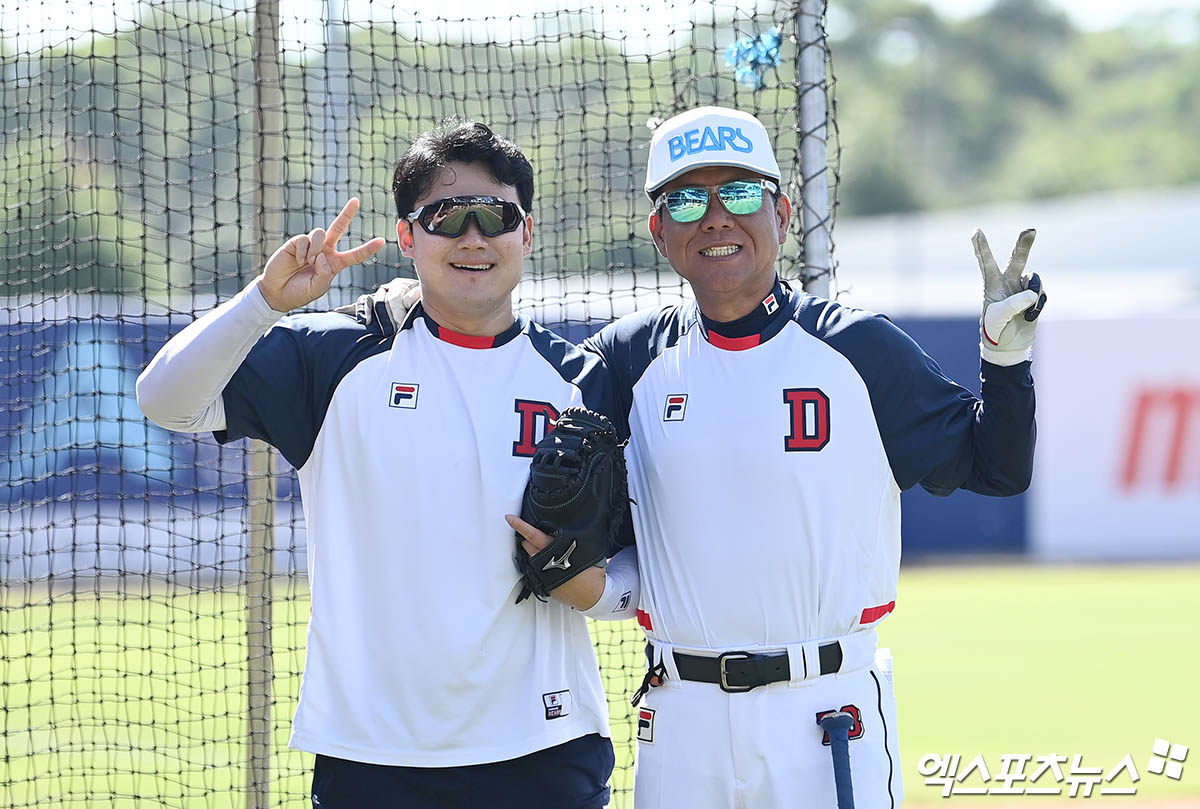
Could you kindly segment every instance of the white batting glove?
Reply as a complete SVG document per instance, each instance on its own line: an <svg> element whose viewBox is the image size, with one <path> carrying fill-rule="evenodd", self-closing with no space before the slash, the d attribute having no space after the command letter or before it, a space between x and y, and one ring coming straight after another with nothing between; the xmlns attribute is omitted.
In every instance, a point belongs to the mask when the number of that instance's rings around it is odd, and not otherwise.
<svg viewBox="0 0 1200 809"><path fill-rule="evenodd" d="M393 330L398 330L409 312L421 298L421 288L417 279L395 278L379 286L375 292L362 295L354 303L333 310L352 316L356 316L369 326L375 317L375 304L381 299L386 302L388 313L392 322Z"/></svg>
<svg viewBox="0 0 1200 809"><path fill-rule="evenodd" d="M393 322L393 326L398 329L409 312L421 298L421 288L418 279L395 278L379 287L374 294L377 301L381 295L386 303Z"/></svg>
<svg viewBox="0 0 1200 809"><path fill-rule="evenodd" d="M1003 273L998 267L983 232L977 228L972 237L972 241L984 284L984 298L980 334L981 357L988 362L1002 366L1010 366L1031 359L1037 319L1047 299L1038 274L1024 272L1029 252L1036 234L1034 229L1022 231Z"/></svg>

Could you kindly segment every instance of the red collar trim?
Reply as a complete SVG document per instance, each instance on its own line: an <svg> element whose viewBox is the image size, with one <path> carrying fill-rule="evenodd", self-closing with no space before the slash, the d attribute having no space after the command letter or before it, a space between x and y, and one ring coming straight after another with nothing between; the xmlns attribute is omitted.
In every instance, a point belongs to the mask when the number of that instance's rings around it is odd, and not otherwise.
<svg viewBox="0 0 1200 809"><path fill-rule="evenodd" d="M709 341L712 345L725 350L736 351L745 350L756 346L761 343L761 334L754 334L743 337L735 338L725 337L712 330L707 330L707 336Z"/></svg>
<svg viewBox="0 0 1200 809"><path fill-rule="evenodd" d="M474 349L486 349L495 347L496 336L472 336L459 333L440 325L437 329L437 336L444 341L457 346Z"/></svg>

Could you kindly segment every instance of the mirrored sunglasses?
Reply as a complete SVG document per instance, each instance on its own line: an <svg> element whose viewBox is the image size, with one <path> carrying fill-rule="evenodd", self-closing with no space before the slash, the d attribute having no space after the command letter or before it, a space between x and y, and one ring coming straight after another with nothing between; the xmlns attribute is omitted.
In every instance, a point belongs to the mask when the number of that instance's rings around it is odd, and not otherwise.
<svg viewBox="0 0 1200 809"><path fill-rule="evenodd" d="M492 196L460 196L441 199L418 208L406 216L407 221L418 223L426 232L450 238L457 238L467 230L469 220L473 219L483 236L492 237L515 230L525 221L526 213L520 205Z"/></svg>
<svg viewBox="0 0 1200 809"><path fill-rule="evenodd" d="M670 191L657 198L656 209L665 207L673 220L679 223L689 223L697 221L706 214L712 191L716 191L721 203L729 213L736 215L748 215L758 212L762 206L765 189L778 194L778 186L769 180L735 180L718 186L700 187L686 187Z"/></svg>

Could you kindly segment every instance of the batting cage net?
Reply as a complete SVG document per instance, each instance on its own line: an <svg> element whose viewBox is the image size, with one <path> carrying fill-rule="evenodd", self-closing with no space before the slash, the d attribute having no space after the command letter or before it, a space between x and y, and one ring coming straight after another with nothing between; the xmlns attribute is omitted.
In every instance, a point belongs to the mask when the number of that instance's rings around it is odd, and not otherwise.
<svg viewBox="0 0 1200 809"><path fill-rule="evenodd" d="M472 0L455 19L429 6L319 2L64 0L50 5L0 0L0 58L4 204L0 211L0 538L1 805L8 807L254 807L307 805L312 758L285 747L303 668L308 602L304 530L295 475L265 447L166 432L143 419L134 397L134 380L168 336L245 285L285 237L325 225L351 195L364 201L346 244L395 233L395 213L389 190L392 165L413 137L451 114L485 121L525 149L536 171L536 248L519 291L519 308L577 340L622 313L686 296L684 285L658 256L645 231L648 203L640 189L655 121L706 102L737 107L760 116L775 136L781 168L798 213L781 266L791 279L828 275L836 160L825 159L833 135L823 2L608 2L588 8L541 0L499 6ZM618 759L613 806L629 806L634 738L628 698L644 672L639 627L626 622L592 626L610 698ZM370 263L352 268L315 308L331 308L410 270L393 243Z"/></svg>

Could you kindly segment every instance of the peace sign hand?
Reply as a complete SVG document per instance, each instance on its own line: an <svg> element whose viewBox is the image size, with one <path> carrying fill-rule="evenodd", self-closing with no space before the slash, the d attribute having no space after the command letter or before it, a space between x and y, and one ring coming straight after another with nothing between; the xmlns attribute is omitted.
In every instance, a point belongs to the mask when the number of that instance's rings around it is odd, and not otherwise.
<svg viewBox="0 0 1200 809"><path fill-rule="evenodd" d="M360 208L359 198L351 198L327 229L317 228L307 234L294 236L277 249L267 262L259 281L259 290L270 307L276 311L285 312L308 304L325 294L330 288L333 278L344 269L361 262L378 252L386 243L385 239L378 237L348 251L337 251L336 246Z"/></svg>
<svg viewBox="0 0 1200 809"><path fill-rule="evenodd" d="M983 359L998 365L1014 365L1030 358L1037 318L1045 304L1047 297L1038 274L1027 272L1025 268L1036 233L1032 228L1022 232L1004 270L1000 270L982 231L977 229L971 237L984 286L984 297L981 321L981 354Z"/></svg>

